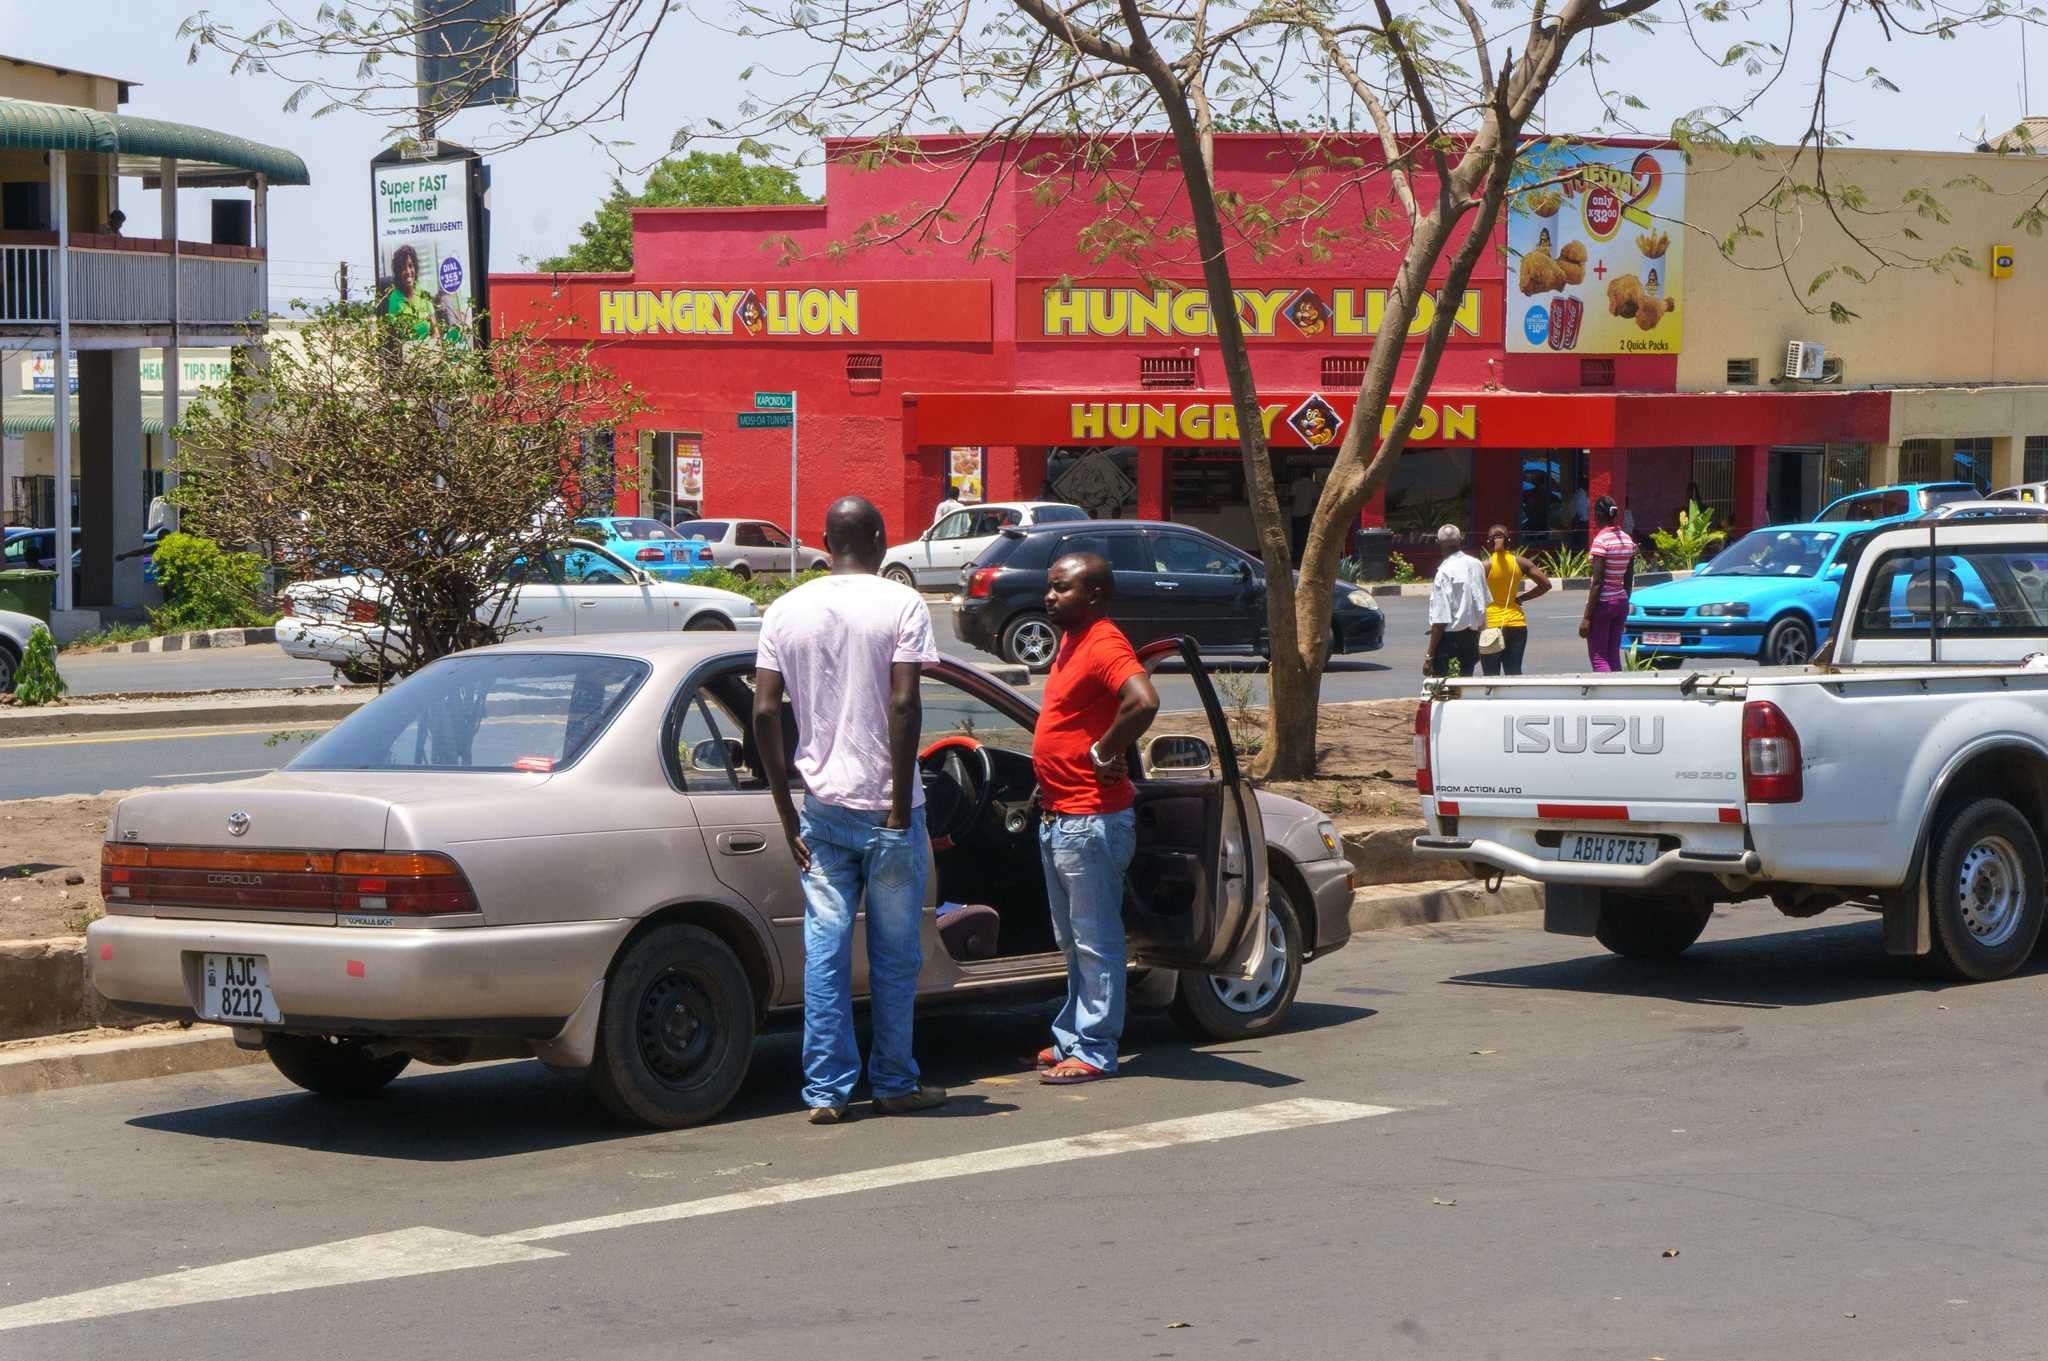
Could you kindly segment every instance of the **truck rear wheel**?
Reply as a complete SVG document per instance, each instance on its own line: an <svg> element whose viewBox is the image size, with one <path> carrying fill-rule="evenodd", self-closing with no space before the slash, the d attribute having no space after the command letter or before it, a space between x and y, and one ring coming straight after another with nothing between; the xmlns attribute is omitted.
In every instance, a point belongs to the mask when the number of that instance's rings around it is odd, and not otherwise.
<svg viewBox="0 0 2048 1361"><path fill-rule="evenodd" d="M1711 916L1712 907L1697 905L1686 899L1631 899L1609 892L1603 893L1595 935L1601 944L1613 952L1634 959L1674 959L1696 942Z"/></svg>
<svg viewBox="0 0 2048 1361"><path fill-rule="evenodd" d="M1933 967L1957 980L1986 981L2008 976L2028 959L2040 934L2043 920L2043 858L2035 833L2018 810L2001 799L1981 798L1962 803L1948 812L1936 830L1927 868Z"/></svg>

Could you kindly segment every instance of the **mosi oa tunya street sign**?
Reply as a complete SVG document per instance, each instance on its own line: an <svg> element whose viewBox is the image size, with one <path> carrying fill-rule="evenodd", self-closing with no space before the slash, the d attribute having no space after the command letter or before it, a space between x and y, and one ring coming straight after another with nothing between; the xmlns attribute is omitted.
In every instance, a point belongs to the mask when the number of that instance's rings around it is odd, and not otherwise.
<svg viewBox="0 0 2048 1361"><path fill-rule="evenodd" d="M737 428L744 429L792 428L794 423L793 415L787 411L777 412L772 411L762 412L737 412Z"/></svg>

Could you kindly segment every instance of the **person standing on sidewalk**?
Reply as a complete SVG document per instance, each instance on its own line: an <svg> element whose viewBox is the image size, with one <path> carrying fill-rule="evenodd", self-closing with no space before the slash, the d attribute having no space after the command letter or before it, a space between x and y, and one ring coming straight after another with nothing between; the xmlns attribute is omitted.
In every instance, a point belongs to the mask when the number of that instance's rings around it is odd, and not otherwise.
<svg viewBox="0 0 2048 1361"><path fill-rule="evenodd" d="M1479 674L1479 635L1487 623L1488 586L1485 565L1462 551L1464 532L1455 525L1444 524L1436 535L1443 556L1432 583L1429 610L1428 650L1424 660L1423 675L1445 677L1452 659L1458 661L1462 677Z"/></svg>
<svg viewBox="0 0 2048 1361"><path fill-rule="evenodd" d="M1135 791L1127 777L1126 750L1150 725L1159 707L1158 695L1126 636L1104 613L1115 581L1109 563L1096 554L1078 553L1060 558L1049 571L1046 611L1064 635L1046 679L1043 705L1033 740L1033 760L1040 791L1040 848L1056 942L1067 960L1067 1001L1053 1023L1054 1044L1037 1055L1042 1082L1057 1084L1082 1083L1115 1076L1125 1009L1127 961L1121 913L1125 873L1135 852Z"/></svg>
<svg viewBox="0 0 2048 1361"><path fill-rule="evenodd" d="M1497 523L1488 529L1486 571L1488 598L1486 628L1481 641L1480 664L1484 675L1521 675L1528 638L1527 622L1522 605L1548 592L1553 585L1547 575L1530 560L1511 551L1511 534L1505 526ZM1486 652L1487 635L1499 632L1498 647ZM1533 589L1523 591L1523 584L1534 581Z"/></svg>
<svg viewBox="0 0 2048 1361"><path fill-rule="evenodd" d="M924 1086L912 1054L913 1006L923 960L920 933L930 856L916 752L922 724L919 681L924 663L939 661L927 606L915 590L878 576L887 545L883 516L867 499L849 496L834 502L825 519L825 545L832 558L831 573L789 591L769 609L759 640L753 725L769 786L805 891L804 1099L816 1125L840 1121L862 1068L854 1027L851 963L856 914L865 909L873 1044L867 1067L876 1113L895 1114L934 1107L947 1099L944 1089ZM799 738L794 760L808 796L800 816L792 805L782 712L786 689Z"/></svg>
<svg viewBox="0 0 2048 1361"><path fill-rule="evenodd" d="M1620 650L1628 609L1634 569L1635 544L1617 524L1620 512L1613 498L1603 495L1593 503L1592 513L1595 530L1591 543L1592 568L1586 609L1578 633L1587 640L1591 668L1596 672L1616 672L1624 670Z"/></svg>

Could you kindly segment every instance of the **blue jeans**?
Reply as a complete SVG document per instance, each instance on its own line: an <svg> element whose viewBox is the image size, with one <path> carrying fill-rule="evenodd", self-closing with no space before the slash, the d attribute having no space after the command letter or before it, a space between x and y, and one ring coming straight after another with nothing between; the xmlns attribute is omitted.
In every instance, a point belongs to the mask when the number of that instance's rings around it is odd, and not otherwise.
<svg viewBox="0 0 2048 1361"><path fill-rule="evenodd" d="M1068 997L1053 1026L1056 1052L1063 1058L1072 1057L1106 1072L1115 1072L1125 1011L1127 961L1121 912L1125 873L1135 852L1135 813L1129 809L1109 814L1055 814L1052 822L1040 824L1040 845L1056 942L1067 960Z"/></svg>
<svg viewBox="0 0 2048 1361"><path fill-rule="evenodd" d="M851 962L856 913L865 908L872 1034L868 1074L875 1096L899 1096L918 1091L920 1074L912 1055L912 1019L918 979L922 969L921 922L928 875L928 848L924 808L915 808L909 829L885 829L887 811L851 810L808 797L800 814L800 831L811 854L811 868L802 876L806 899L805 944L804 1101L810 1106L844 1106L862 1071L854 1027Z"/></svg>

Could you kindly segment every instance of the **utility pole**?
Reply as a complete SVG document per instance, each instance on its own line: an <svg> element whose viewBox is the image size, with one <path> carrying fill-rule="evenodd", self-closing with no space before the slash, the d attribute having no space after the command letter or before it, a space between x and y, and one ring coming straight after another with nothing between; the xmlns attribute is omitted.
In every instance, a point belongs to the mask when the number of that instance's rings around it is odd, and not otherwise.
<svg viewBox="0 0 2048 1361"><path fill-rule="evenodd" d="M344 260L339 265L337 276L339 299L343 304L347 303L349 295L349 263Z"/></svg>

